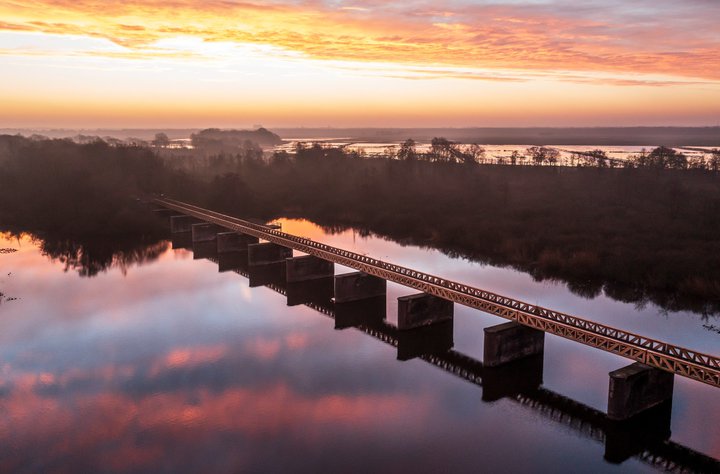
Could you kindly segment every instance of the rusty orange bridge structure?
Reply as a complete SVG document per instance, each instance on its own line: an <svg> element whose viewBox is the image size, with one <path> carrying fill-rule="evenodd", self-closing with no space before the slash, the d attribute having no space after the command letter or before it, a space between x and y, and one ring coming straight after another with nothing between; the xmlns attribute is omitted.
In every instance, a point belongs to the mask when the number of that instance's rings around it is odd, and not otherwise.
<svg viewBox="0 0 720 474"><path fill-rule="evenodd" d="M242 252L248 266L281 273L287 284L317 281L331 282L330 292L336 308L349 307L354 303L380 298L385 299L387 281L418 290L420 294L398 298L398 331L408 333L436 329L442 339L453 319L453 308L456 303L511 321L485 330L484 354L483 363L485 367L498 367L543 354L545 332L633 360L632 364L610 373L607 417L617 420L627 420L639 416L672 399L674 374L720 388L720 358L519 300L305 238L285 233L276 226L255 223L164 197L153 201L162 208L156 212L169 213L172 233L189 235L193 242L209 242L218 253ZM334 264L352 268L357 272L334 275ZM293 258L293 250L307 255Z"/></svg>

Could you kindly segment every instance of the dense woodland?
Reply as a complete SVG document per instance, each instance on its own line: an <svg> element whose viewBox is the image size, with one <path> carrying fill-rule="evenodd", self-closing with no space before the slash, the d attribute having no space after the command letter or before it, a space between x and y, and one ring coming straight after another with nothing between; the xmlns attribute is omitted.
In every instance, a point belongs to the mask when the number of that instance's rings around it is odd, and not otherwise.
<svg viewBox="0 0 720 474"><path fill-rule="evenodd" d="M575 292L591 297L604 290L611 297L640 304L651 300L668 309L691 309L710 313L720 311L720 175L708 165L693 169L670 149L656 149L641 156L633 166L614 168L589 161L580 167L478 164L478 159L467 159L465 149L441 154L444 142L439 141L438 155L367 158L338 149L319 146L299 147L294 154L277 153L268 159L253 146L197 160L190 170L187 159L162 158L153 150L142 147L113 146L99 142L81 145L65 140L37 140L0 136L0 225L82 238L94 235L137 235L146 238L154 227L147 213L139 212L136 199L160 193L244 217L267 218L282 216L305 217L332 228L351 226L402 241L439 248L449 253L530 272L534 277L561 279Z"/></svg>

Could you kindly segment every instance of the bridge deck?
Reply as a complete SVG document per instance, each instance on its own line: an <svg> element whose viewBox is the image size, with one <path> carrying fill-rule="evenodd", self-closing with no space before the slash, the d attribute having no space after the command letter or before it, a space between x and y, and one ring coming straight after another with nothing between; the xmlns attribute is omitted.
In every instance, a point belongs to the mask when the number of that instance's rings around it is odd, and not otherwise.
<svg viewBox="0 0 720 474"><path fill-rule="evenodd" d="M277 230L175 200L163 198L154 201L162 206L235 231L250 235L412 288L556 335L670 372L720 388L720 358L649 338L626 331L514 299L456 282L293 235Z"/></svg>

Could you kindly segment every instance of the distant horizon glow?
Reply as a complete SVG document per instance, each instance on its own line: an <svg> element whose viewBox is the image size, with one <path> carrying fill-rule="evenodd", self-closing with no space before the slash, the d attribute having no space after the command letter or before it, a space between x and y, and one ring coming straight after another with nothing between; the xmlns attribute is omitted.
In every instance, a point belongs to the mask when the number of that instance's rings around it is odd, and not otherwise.
<svg viewBox="0 0 720 474"><path fill-rule="evenodd" d="M376 2L372 0L342 1L290 1L248 2L179 0L170 4L156 0L138 0L108 4L90 0L64 1L40 0L0 4L0 68L3 72L0 93L0 128L172 128L239 127L261 122L265 127L441 127L612 126L714 126L720 124L720 69L720 33L714 25L720 14L720 3L672 0L625 2L614 0L601 7L566 0L524 1Z"/></svg>

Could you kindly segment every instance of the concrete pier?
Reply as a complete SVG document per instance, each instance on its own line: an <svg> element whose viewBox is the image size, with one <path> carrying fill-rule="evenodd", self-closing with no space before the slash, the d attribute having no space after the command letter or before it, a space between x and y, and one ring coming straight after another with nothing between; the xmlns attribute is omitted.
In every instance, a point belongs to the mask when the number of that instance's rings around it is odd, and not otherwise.
<svg viewBox="0 0 720 474"><path fill-rule="evenodd" d="M398 330L407 330L435 324L453 319L454 310L454 306L453 302L429 294L421 293L420 294L398 297Z"/></svg>
<svg viewBox="0 0 720 474"><path fill-rule="evenodd" d="M292 249L271 243L248 244L248 262L249 266L265 265L270 264L282 263L284 267L286 259L292 257ZM283 273L283 279L285 276Z"/></svg>
<svg viewBox="0 0 720 474"><path fill-rule="evenodd" d="M605 450L604 459L611 463L619 464L636 455L651 446L657 445L671 438L672 400L667 400L655 406L628 420L622 421L610 421L606 427Z"/></svg>
<svg viewBox="0 0 720 474"><path fill-rule="evenodd" d="M192 237L190 232L179 232L175 233L171 233L171 245L172 249L179 249L192 250Z"/></svg>
<svg viewBox="0 0 720 474"><path fill-rule="evenodd" d="M538 354L523 358L497 366L493 367L484 366L482 378L483 391L482 396L482 401L491 402L506 397L515 395L519 393L528 392L538 388L542 384L543 380L544 358L543 354Z"/></svg>
<svg viewBox="0 0 720 474"><path fill-rule="evenodd" d="M397 350L397 359L403 361L409 360L420 356L436 354L445 352L451 349L454 345L453 334L453 320L446 320L429 325L421 326L415 328L398 331L397 336L398 343Z"/></svg>
<svg viewBox="0 0 720 474"><path fill-rule="evenodd" d="M236 251L234 252L225 252L217 254L218 260L218 270L220 273L238 270L247 273L248 265L248 251Z"/></svg>
<svg viewBox="0 0 720 474"><path fill-rule="evenodd" d="M201 222L198 219L191 216L183 215L175 215L170 217L171 233L191 232L191 225Z"/></svg>
<svg viewBox="0 0 720 474"><path fill-rule="evenodd" d="M335 303L345 303L380 296L385 296L387 291L387 284L386 280L360 272L354 272L335 276L334 285Z"/></svg>
<svg viewBox="0 0 720 474"><path fill-rule="evenodd" d="M334 304L335 322L335 329L338 330L364 325L365 326L372 326L382 323L386 318L386 297L383 295L354 301Z"/></svg>
<svg viewBox="0 0 720 474"><path fill-rule="evenodd" d="M223 229L222 227L213 224L205 223L200 223L191 225L192 238L193 242L215 242L217 238L217 233Z"/></svg>
<svg viewBox="0 0 720 474"><path fill-rule="evenodd" d="M192 244L193 260L210 259L217 257L217 251L216 246L214 241L193 241Z"/></svg>
<svg viewBox="0 0 720 474"><path fill-rule="evenodd" d="M217 250L219 254L230 252L239 252L248 250L248 245L259 243L259 238L236 232L219 232L217 235Z"/></svg>
<svg viewBox="0 0 720 474"><path fill-rule="evenodd" d="M386 319L386 299L385 295L373 297L349 302L334 304L335 322L335 329L340 330L353 327L361 326L367 326L371 327L381 323Z"/></svg>
<svg viewBox="0 0 720 474"><path fill-rule="evenodd" d="M250 266L248 268L248 273L249 285L251 288L269 285L274 285L285 289L285 261L281 262Z"/></svg>
<svg viewBox="0 0 720 474"><path fill-rule="evenodd" d="M626 420L643 412L672 398L674 381L674 374L639 363L632 364L609 373L610 380L608 398L608 418L615 420Z"/></svg>
<svg viewBox="0 0 720 474"><path fill-rule="evenodd" d="M287 306L295 306L310 303L314 303L328 308L332 307L331 302L333 295L334 283L332 277L327 277L301 281L287 281L286 289L287 293ZM285 266L289 265L290 258Z"/></svg>
<svg viewBox="0 0 720 474"><path fill-rule="evenodd" d="M539 330L527 327L515 322L509 322L484 329L484 355L483 364L487 367L494 367L530 356L543 354L544 348L544 332Z"/></svg>
<svg viewBox="0 0 720 474"><path fill-rule="evenodd" d="M302 256L287 259L286 273L287 282L290 283L320 279L332 278L334 275L334 263L314 256Z"/></svg>

